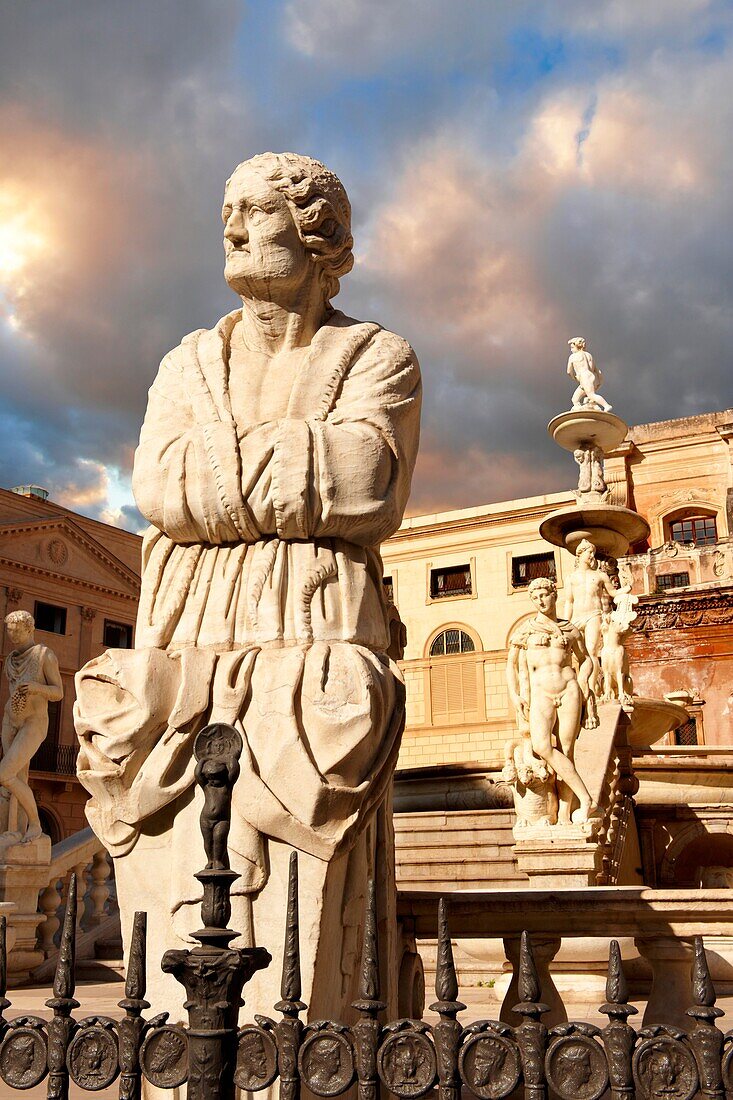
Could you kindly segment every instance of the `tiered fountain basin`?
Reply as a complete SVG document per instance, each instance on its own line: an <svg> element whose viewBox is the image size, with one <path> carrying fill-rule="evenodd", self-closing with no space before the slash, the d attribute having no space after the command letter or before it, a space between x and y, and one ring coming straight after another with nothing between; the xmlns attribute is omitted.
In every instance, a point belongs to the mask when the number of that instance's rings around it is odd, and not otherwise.
<svg viewBox="0 0 733 1100"><path fill-rule="evenodd" d="M627 435L628 427L622 419L614 414L595 410L576 409L556 416L548 425L548 432L556 443L566 450L572 452L582 445L592 444L597 446L606 454L620 445Z"/></svg>
<svg viewBox="0 0 733 1100"><path fill-rule="evenodd" d="M540 535L551 544L564 547L573 555L581 540L586 539L595 544L599 558L610 557L617 558L627 554L630 547L649 537L650 527L644 518L633 510L620 506L601 503L588 505L570 505L550 513L540 525Z"/></svg>

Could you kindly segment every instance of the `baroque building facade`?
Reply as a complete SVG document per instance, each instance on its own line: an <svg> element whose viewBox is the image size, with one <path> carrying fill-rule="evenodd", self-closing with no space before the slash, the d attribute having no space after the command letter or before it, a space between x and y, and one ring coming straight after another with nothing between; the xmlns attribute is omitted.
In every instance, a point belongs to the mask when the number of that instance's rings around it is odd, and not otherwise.
<svg viewBox="0 0 733 1100"><path fill-rule="evenodd" d="M49 706L49 735L31 762L30 779L44 828L54 842L86 826L84 807L87 796L76 779L77 741L73 725L74 675L90 658L109 648L127 648L133 645L139 590L140 537L73 512L51 501L43 489L28 485L15 491L0 489L0 664L12 648L3 620L10 611L25 610L35 616L37 640L52 648L58 659L64 688L63 701ZM0 677L0 709L7 702L7 683L4 675Z"/></svg>

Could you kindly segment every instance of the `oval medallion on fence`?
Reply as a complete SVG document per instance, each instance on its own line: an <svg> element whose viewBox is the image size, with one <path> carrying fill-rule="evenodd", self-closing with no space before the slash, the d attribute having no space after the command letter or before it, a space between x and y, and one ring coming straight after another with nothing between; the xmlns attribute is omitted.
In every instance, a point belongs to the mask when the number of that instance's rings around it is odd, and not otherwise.
<svg viewBox="0 0 733 1100"><path fill-rule="evenodd" d="M142 1046L140 1058L142 1071L146 1079L156 1087L166 1089L177 1088L186 1082L188 1074L188 1039L184 1030L178 1026L166 1025L148 1034Z"/></svg>
<svg viewBox="0 0 733 1100"><path fill-rule="evenodd" d="M322 1097L332 1097L344 1092L353 1082L355 1075L355 1068L353 1050L349 1039L344 1033L346 1029L337 1025L316 1023L308 1026L307 1032L311 1032L302 1044L298 1057L298 1066L302 1082L315 1094Z"/></svg>
<svg viewBox="0 0 733 1100"><path fill-rule="evenodd" d="M514 1043L492 1032L473 1035L462 1047L459 1059L459 1070L463 1081L472 1092L483 1100L499 1100L511 1094L519 1082L521 1071L521 1062L518 1048Z"/></svg>
<svg viewBox="0 0 733 1100"><path fill-rule="evenodd" d="M21 1090L28 1089L40 1083L47 1075L47 1044L44 1034L37 1028L30 1026L11 1027L0 1047L0 1075L3 1081L12 1088Z"/></svg>
<svg viewBox="0 0 733 1100"><path fill-rule="evenodd" d="M247 1025L238 1032L236 1067L234 1077L235 1084L241 1089L253 1092L266 1088L274 1081L278 1071L277 1050L274 1040L267 1032L254 1025Z"/></svg>
<svg viewBox="0 0 733 1100"><path fill-rule="evenodd" d="M422 1096L432 1088L437 1076L437 1064L434 1046L426 1034L427 1026L405 1021L401 1023L400 1027L383 1042L378 1053L378 1070L380 1078L386 1087L397 1096L408 1100Z"/></svg>
<svg viewBox="0 0 733 1100"><path fill-rule="evenodd" d="M730 1041L724 1056L722 1064L722 1074L724 1087L727 1093L733 1095L733 1041Z"/></svg>
<svg viewBox="0 0 733 1100"><path fill-rule="evenodd" d="M691 1100L698 1088L698 1077L695 1059L689 1049L680 1041L667 1036L657 1036L645 1040L634 1053L633 1062L633 1074L635 1083L644 1100L651 1100L655 1097L664 1096L666 1100Z"/></svg>
<svg viewBox="0 0 733 1100"><path fill-rule="evenodd" d="M606 1058L603 1050L595 1040L578 1033L559 1037L550 1044L545 1059L545 1066L548 1082L555 1093L563 1100L598 1100L608 1087L608 1074Z"/></svg>
<svg viewBox="0 0 733 1100"><path fill-rule="evenodd" d="M67 1067L72 1080L81 1088L88 1091L97 1091L106 1088L114 1082L119 1072L117 1035L108 1028L96 1024L80 1029L70 1043L67 1053Z"/></svg>

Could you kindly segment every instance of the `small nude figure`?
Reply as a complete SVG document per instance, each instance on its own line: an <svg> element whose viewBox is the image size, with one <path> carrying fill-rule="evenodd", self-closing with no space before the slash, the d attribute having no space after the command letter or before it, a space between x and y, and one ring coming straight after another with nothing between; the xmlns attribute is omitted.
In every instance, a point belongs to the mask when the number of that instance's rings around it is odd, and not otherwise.
<svg viewBox="0 0 733 1100"><path fill-rule="evenodd" d="M519 627L510 638L507 668L508 691L519 721L528 725L532 749L557 775L559 803L558 823L570 823L573 795L581 804L572 816L574 822L584 822L594 815L596 808L584 783L573 764L574 748L586 711L586 728L592 729L598 726L595 698L589 683L592 664L584 643L582 632L570 622L558 619L556 611L557 590L551 578L537 578L531 582L528 591L538 615ZM573 657L579 666L576 674Z"/></svg>
<svg viewBox="0 0 733 1100"><path fill-rule="evenodd" d="M579 467L579 477L577 491L581 495L591 492L606 494L608 490L604 474L604 459L602 450L597 446L590 444L584 444L575 449L573 456Z"/></svg>
<svg viewBox="0 0 733 1100"><path fill-rule="evenodd" d="M607 573L598 565L595 545L583 538L575 549L576 563L575 569L568 579L564 613L566 618L582 631L586 649L592 663L590 686L595 697L600 695L601 681L602 615L613 607L616 590Z"/></svg>
<svg viewBox="0 0 733 1100"><path fill-rule="evenodd" d="M48 704L63 699L63 689L57 658L49 648L34 641L35 622L32 615L26 611L13 611L5 619L7 633L15 648L6 658L4 667L9 686L9 698L4 710L1 735L3 755L0 765L0 784L8 793L4 797L14 796L27 817L27 826L21 841L30 842L43 834L34 796L26 780L28 764L48 734Z"/></svg>
<svg viewBox="0 0 733 1100"><path fill-rule="evenodd" d="M230 827L232 792L240 771L238 759L231 753L224 756L206 755L199 759L195 771L195 779L203 789L205 802L200 815L200 823L207 860L206 870L228 870L230 866L227 843Z"/></svg>
<svg viewBox="0 0 733 1100"><path fill-rule="evenodd" d="M612 406L598 393L603 381L602 371L595 366L592 355L587 351L585 339L581 337L575 337L568 341L571 351L567 365L567 374L576 381L578 385L572 396L572 409L599 409L604 412L611 412Z"/></svg>

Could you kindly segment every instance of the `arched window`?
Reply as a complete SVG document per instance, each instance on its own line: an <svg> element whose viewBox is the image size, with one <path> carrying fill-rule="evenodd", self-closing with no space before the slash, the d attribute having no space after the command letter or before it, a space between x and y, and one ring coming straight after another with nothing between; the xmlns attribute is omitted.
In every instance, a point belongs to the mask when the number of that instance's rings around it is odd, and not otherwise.
<svg viewBox="0 0 733 1100"><path fill-rule="evenodd" d="M474 642L466 632L458 628L449 628L440 632L433 641L430 648L430 656L447 656L457 654L476 652Z"/></svg>
<svg viewBox="0 0 733 1100"><path fill-rule="evenodd" d="M667 523L670 541L681 543L693 543L698 546L705 545L713 545L718 541L716 519L714 514L683 512L668 518Z"/></svg>

